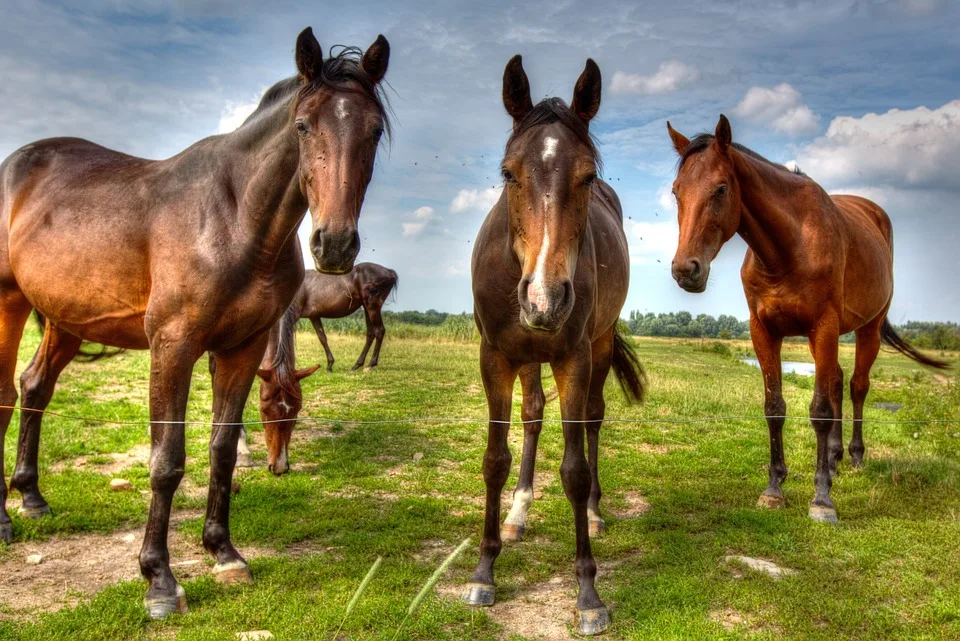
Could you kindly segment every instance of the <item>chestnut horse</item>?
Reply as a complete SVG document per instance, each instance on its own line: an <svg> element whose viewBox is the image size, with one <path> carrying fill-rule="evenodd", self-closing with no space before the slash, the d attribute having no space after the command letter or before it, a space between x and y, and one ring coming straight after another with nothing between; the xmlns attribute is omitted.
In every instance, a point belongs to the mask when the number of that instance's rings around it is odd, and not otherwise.
<svg viewBox="0 0 960 641"><path fill-rule="evenodd" d="M141 574L150 582L144 605L154 619L186 608L185 594L170 569L167 537L172 498L185 471L184 421L193 363L208 350L217 360L210 454L211 473L203 545L216 559L215 573L221 580L250 580L247 564L231 542L228 522L231 484L242 412L267 343L269 330L291 303L303 277L303 261L295 232L308 208L312 213L311 249L318 270L337 273L350 271L359 250L358 218L380 137L388 123L378 87L387 69L390 47L382 35L362 56L355 48L326 59L309 27L298 36L295 52L298 74L269 88L255 112L235 132L202 140L170 159L158 161L136 158L75 138L46 139L21 148L0 165L0 210L3 220L0 248L0 405L13 406L18 398L13 379L23 327L33 306L48 319L39 351L21 377L22 407L42 411L50 400L57 378L85 340L128 349L150 349L151 503L140 559ZM24 515L35 516L50 511L37 486L37 458L41 413L21 411L17 464L10 485L22 493ZM11 520L0 508L0 540L11 541ZM12 411L0 410L0 457ZM0 506L5 505L6 489L0 482Z"/></svg>
<svg viewBox="0 0 960 641"><path fill-rule="evenodd" d="M330 275L313 272L307 273L296 298L302 317L309 318L326 353L328 372L333 370L334 357L329 347L322 323L322 318L343 318L363 306L366 325L366 343L352 371L363 367L371 344L375 343L370 363L371 368L377 366L385 329L381 315L381 310L388 296L397 287L398 277L395 271L373 263L359 263L350 273L339 275Z"/></svg>
<svg viewBox="0 0 960 641"><path fill-rule="evenodd" d="M666 123L680 161L673 189L678 204L679 242L671 273L683 290L704 292L713 260L723 244L737 232L749 246L740 272L750 312L751 339L763 373L771 455L768 486L759 499L760 507L779 508L785 504L781 486L787 475L781 441L786 408L781 389L781 345L785 336L806 336L816 365L815 390L809 413L817 438L815 494L808 516L818 521L837 523L837 513L830 496L832 477L843 454L842 425L843 374L838 363L839 335L856 331L855 369L849 386L854 410L853 433L849 448L853 466L860 466L863 457L862 420L871 369L882 342L924 365L945 368L947 364L922 355L896 334L886 317L893 293L893 230L887 214L876 204L859 196L829 195L807 175L770 162L733 141L729 122L722 114L714 135L702 134L690 141Z"/></svg>
<svg viewBox="0 0 960 641"><path fill-rule="evenodd" d="M578 625L581 634L598 634L609 626L609 613L594 588L596 565L591 553L589 534L603 529L599 510L598 437L605 410L603 387L611 366L631 400L639 400L643 393L643 371L631 347L615 330L628 288L629 258L619 201L611 186L598 179L599 155L588 126L600 106L601 80L599 67L590 59L575 86L571 107L556 97L532 105L528 80L518 54L507 64L503 78L503 102L514 123L501 167L506 187L478 233L472 260L474 316L481 335L480 367L489 409L488 441L483 466L486 494L485 522L479 562L462 600L471 605L490 606L494 601L493 565L502 547L502 537L517 540L524 529L526 513L531 503L536 449L542 419L544 398L540 380L541 363L550 363L559 390L565 447L559 474L573 509L575 527ZM502 535L500 529L500 495L510 471L511 455L507 441L514 383L519 375L523 392L522 416L525 432L520 478ZM590 463L583 453L586 430Z"/></svg>

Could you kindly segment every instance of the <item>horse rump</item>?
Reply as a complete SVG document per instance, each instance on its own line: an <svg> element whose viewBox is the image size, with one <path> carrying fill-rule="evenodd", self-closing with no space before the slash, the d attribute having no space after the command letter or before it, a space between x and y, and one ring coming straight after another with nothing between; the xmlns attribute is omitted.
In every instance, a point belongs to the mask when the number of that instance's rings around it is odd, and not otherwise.
<svg viewBox="0 0 960 641"><path fill-rule="evenodd" d="M643 402L647 381L646 374L633 345L629 338L617 327L614 331L614 338L612 364L613 371L628 402L633 403Z"/></svg>
<svg viewBox="0 0 960 641"><path fill-rule="evenodd" d="M885 344L911 359L923 365L939 369L950 369L950 365L943 361L929 357L921 353L904 338L897 333L887 319L885 318L881 328L881 341Z"/></svg>

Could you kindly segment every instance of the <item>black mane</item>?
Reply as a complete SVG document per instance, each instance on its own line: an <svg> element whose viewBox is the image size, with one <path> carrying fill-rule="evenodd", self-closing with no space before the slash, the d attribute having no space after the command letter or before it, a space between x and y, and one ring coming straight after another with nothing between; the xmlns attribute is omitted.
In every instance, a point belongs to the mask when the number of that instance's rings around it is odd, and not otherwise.
<svg viewBox="0 0 960 641"><path fill-rule="evenodd" d="M293 97L296 104L324 86L330 86L342 91L360 91L372 99L384 123L385 132L389 140L391 129L388 100L380 85L371 81L359 64L363 54L359 48L336 45L331 48L331 56L322 62L320 75L311 82L304 84L299 76L293 76L279 81L266 91L252 114L242 124L250 122L278 103ZM348 81L355 81L360 89L348 86ZM334 48L339 50L334 54Z"/></svg>
<svg viewBox="0 0 960 641"><path fill-rule="evenodd" d="M602 170L602 163L596 140L585 122L570 109L562 99L556 97L545 99L532 108L521 121L507 142L507 146L527 131L537 126L559 122L572 131L577 137L589 150L598 170Z"/></svg>
<svg viewBox="0 0 960 641"><path fill-rule="evenodd" d="M289 394L299 399L301 396L298 390L297 380L294 373L296 367L295 346L295 337L296 325L302 311L295 300L279 320L277 329L278 337L276 350L270 366L275 372L279 386Z"/></svg>
<svg viewBox="0 0 960 641"><path fill-rule="evenodd" d="M692 156L700 153L707 149L714 141L715 136L708 133L701 133L692 138L678 161L678 170L682 168L685 162ZM793 171L781 164L770 161L758 153L738 143L732 143L732 147L743 154L767 164L779 170L793 174L803 176L807 175L800 170L798 165Z"/></svg>

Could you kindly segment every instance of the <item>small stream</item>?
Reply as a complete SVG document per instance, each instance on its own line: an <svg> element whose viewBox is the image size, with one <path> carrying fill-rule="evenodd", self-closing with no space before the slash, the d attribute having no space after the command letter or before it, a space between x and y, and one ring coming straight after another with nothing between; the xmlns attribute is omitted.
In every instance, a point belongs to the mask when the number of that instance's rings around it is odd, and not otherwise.
<svg viewBox="0 0 960 641"><path fill-rule="evenodd" d="M783 373L794 373L805 376L811 376L815 374L815 364L804 362L782 361L781 365ZM740 362L759 368L759 361L755 358L742 358Z"/></svg>

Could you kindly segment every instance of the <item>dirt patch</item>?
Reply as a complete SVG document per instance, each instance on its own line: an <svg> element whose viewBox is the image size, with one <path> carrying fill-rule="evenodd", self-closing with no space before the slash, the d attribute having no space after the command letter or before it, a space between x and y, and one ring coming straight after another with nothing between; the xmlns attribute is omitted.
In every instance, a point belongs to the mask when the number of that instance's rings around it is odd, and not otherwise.
<svg viewBox="0 0 960 641"><path fill-rule="evenodd" d="M90 399L98 403L109 402L127 402L143 406L148 406L149 386L142 381L138 381L131 383L126 383L116 382L101 384L95 393L90 394Z"/></svg>
<svg viewBox="0 0 960 641"><path fill-rule="evenodd" d="M731 608L725 608L727 609L711 611L708 615L711 621L719 624L727 630L732 631L740 627L747 627L752 630L755 630L755 623L752 616L745 614Z"/></svg>
<svg viewBox="0 0 960 641"><path fill-rule="evenodd" d="M54 473L60 473L69 469L79 469L106 475L114 475L140 464L149 466L150 446L149 442L135 446L126 452L122 453L112 453L83 456L72 459L57 462L51 466L50 471ZM112 460L100 462L104 458L108 458Z"/></svg>
<svg viewBox="0 0 960 641"><path fill-rule="evenodd" d="M637 491L628 491L623 493L623 498L626 504L626 508L616 511L615 514L621 518L634 518L642 515L649 511L651 507L650 503Z"/></svg>
<svg viewBox="0 0 960 641"><path fill-rule="evenodd" d="M107 534L90 534L52 537L48 541L16 543L15 555L0 563L0 605L5 612L0 617L16 619L33 617L37 612L50 612L74 606L115 582L140 578L138 556L143 539L143 527ZM182 580L208 573L214 564L199 542L180 533L174 527L184 521L202 516L203 512L198 510L177 511L172 517L169 544L172 570L177 578ZM244 547L239 551L248 559L274 554L273 550ZM39 565L26 564L26 557L35 554L43 556Z"/></svg>

